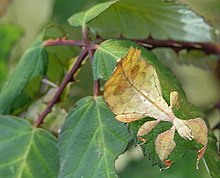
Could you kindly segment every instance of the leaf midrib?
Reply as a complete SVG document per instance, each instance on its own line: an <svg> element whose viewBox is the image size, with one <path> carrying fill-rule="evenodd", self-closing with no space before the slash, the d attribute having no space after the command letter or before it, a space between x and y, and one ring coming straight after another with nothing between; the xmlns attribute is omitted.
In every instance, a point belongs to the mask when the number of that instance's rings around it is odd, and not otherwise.
<svg viewBox="0 0 220 178"><path fill-rule="evenodd" d="M33 129L31 133L31 135L30 140L26 149L26 151L23 156L22 159L23 160L20 170L20 174L19 172L17 178L22 178L22 174L24 170L26 163L27 158L30 151L31 147L34 137L35 133L35 129Z"/></svg>
<svg viewBox="0 0 220 178"><path fill-rule="evenodd" d="M106 167L105 166L106 170L106 176L109 178L111 178L111 176L110 176L108 171L107 168L108 166L106 158L107 158L106 151L104 150L108 149L104 146L105 144L105 140L103 136L103 134L104 136L102 127L103 125L101 119L99 108L98 103L98 101L95 101L97 112L97 119L98 121L101 134L102 144L103 142L102 146L103 144L103 154L104 160Z"/></svg>
<svg viewBox="0 0 220 178"><path fill-rule="evenodd" d="M46 161L41 153L40 153L38 148L37 147L36 142L33 142L33 150L34 148L37 155L38 155L38 159L41 160L42 165L44 162L44 168L47 169L47 173L52 177L56 177L55 176L49 166L47 161ZM39 133L38 137L42 137Z"/></svg>

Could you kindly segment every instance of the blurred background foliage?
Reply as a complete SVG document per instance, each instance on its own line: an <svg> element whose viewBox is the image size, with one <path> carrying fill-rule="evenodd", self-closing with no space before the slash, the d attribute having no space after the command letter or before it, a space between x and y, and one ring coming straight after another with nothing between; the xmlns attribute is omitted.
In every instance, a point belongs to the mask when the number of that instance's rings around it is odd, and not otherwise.
<svg viewBox="0 0 220 178"><path fill-rule="evenodd" d="M2 0L0 3L0 42L1 48L10 48L0 53L0 88L4 81L3 79L12 71L19 58L24 52L35 40L40 35L45 39L61 37L67 34L69 38L80 39L80 29L71 27L67 23L67 18L79 11L85 10L97 3L107 1L105 0L35 0ZM219 111L213 107L220 99L220 77L219 66L216 66L216 61L215 56L206 56L202 53L197 51L193 51L189 53L186 51L181 51L179 55L169 49L155 49L154 52L162 62L169 66L181 83L190 101L196 105L204 108L207 112L207 117L212 128L219 122L220 118ZM160 172L157 166L152 167L151 162L143 156L139 148L132 145L129 148L116 162L116 168L121 178L140 178L144 177L155 178L181 178L190 177L210 178L205 168L205 164L201 162L199 171L195 169L196 155L189 152L181 161L177 163L170 169ZM63 118L59 121L60 117L56 117L56 122L51 122L53 115L47 117L48 122L45 127L52 128L52 131L58 132L59 128L66 114L66 110L81 98L92 94L93 88L91 66L88 60L76 77L77 81L66 89L71 94L68 100L59 104L66 109L61 111L55 109L55 115ZM49 63L49 70L48 75L49 81L56 82L55 85L59 85L65 72L74 61L78 51L77 49L62 47L49 47L51 57L49 58L56 62ZM220 0L183 0L181 1L189 5L190 7L205 18L207 22L211 24L215 27L217 36L217 43L220 39ZM27 117L35 119L37 112L43 108L46 102L44 97L34 102L28 109ZM1 43L2 39L7 37L3 34L6 24L12 26L9 38L10 44ZM11 52L9 54L9 50L16 41L18 41ZM216 136L219 137L219 131L216 131ZM4 5L9 3L8 7Z"/></svg>

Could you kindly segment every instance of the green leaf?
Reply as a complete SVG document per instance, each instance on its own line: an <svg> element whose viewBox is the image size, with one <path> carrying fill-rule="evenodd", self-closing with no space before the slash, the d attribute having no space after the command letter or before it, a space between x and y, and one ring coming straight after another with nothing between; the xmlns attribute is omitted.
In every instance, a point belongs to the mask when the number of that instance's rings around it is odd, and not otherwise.
<svg viewBox="0 0 220 178"><path fill-rule="evenodd" d="M6 61L8 60L8 56L10 51L13 46L21 36L22 35L22 31L20 27L13 25L6 24L2 24L1 26L0 24L0 47L1 45L0 52L0 60Z"/></svg>
<svg viewBox="0 0 220 178"><path fill-rule="evenodd" d="M119 173L119 177L122 178L143 178L141 177L150 178L188 178L186 177L193 178L197 177L202 178L211 178L211 177L208 173L204 164L202 160L199 167L199 170L195 169L195 162L196 156L193 151L189 151L180 162L178 162L171 167L171 168L164 171L160 171L157 166L152 166L152 165L151 161L142 158L142 157L138 159L138 158L134 157L123 170ZM133 155L131 152L129 155Z"/></svg>
<svg viewBox="0 0 220 178"><path fill-rule="evenodd" d="M84 25L98 16L104 11L109 8L112 4L114 4L119 1L118 0L114 1L113 1L101 3L94 6L90 9L86 11L77 13L78 14L75 14L68 19L69 24L73 26L84 26Z"/></svg>
<svg viewBox="0 0 220 178"><path fill-rule="evenodd" d="M7 64L9 57L10 52L13 46L18 40L21 37L22 33L22 29L14 25L3 24L1 25L0 26L0 47L1 45L0 52L0 89L1 89L3 84L6 79L8 71L8 67Z"/></svg>
<svg viewBox="0 0 220 178"><path fill-rule="evenodd" d="M0 80L0 92L1 90L1 89L7 77L8 71L8 67L6 63L0 59L0 77L1 75Z"/></svg>
<svg viewBox="0 0 220 178"><path fill-rule="evenodd" d="M66 19L71 16L71 15L76 13L82 10L84 10L90 7L91 7L97 3L104 2L107 0L94 0L90 1L86 0L73 0L75 1L69 0L64 0L66 1L60 0L55 0L53 11L53 16L54 18L59 24L66 23ZM64 8L65 10L65 11L63 10Z"/></svg>
<svg viewBox="0 0 220 178"><path fill-rule="evenodd" d="M196 107L189 103L183 90L181 86L177 81L173 73L156 58L153 53L138 45L133 42L129 41L115 40L107 40L101 44L97 50L94 55L94 62L93 66L95 79L103 77L104 79L108 79L113 71L117 60L125 56L131 46L141 49L142 53L142 57L149 63L153 65L157 72L160 82L164 99L169 103L169 96L171 91L176 91L179 93L180 105L180 109L173 108L175 115L179 118L184 119L188 119L198 117L203 117L204 115L199 108ZM158 164L161 168L164 166L158 157L155 151L155 140L158 134L170 128L172 124L165 122L161 122L146 136L147 140L146 144L142 146L144 154L148 153L154 164ZM186 152L190 149L200 148L202 146L193 141L192 142L182 139L176 132L175 137L176 147L170 156L173 162L173 163L177 161L183 157ZM145 119L138 121L131 124L131 130L136 138L137 131L144 122L149 120L151 118L145 118Z"/></svg>
<svg viewBox="0 0 220 178"><path fill-rule="evenodd" d="M77 103L75 108L70 112L65 122L59 139L59 143L61 159L61 167L59 175L59 178L74 178L78 177L91 178L110 178L117 177L114 168L114 162L117 157L124 151L130 139L131 139L129 134L125 125L116 121L113 114L109 110L106 104L101 97L95 98L90 97L86 97L81 100Z"/></svg>
<svg viewBox="0 0 220 178"><path fill-rule="evenodd" d="M189 51L185 50L181 50L179 53L178 57L176 57L178 62L187 64L191 64L195 66L200 67L204 69L209 70L215 66L216 66L218 61L218 57L212 54L210 55L206 55L203 51L193 50Z"/></svg>
<svg viewBox="0 0 220 178"><path fill-rule="evenodd" d="M3 87L1 92L0 95L0 113L4 114L8 114L11 113L17 109L19 109L27 103L34 95L37 90L38 90L40 82L42 75L44 75L47 69L47 52L46 54L44 47L43 49L43 44L41 41L37 41L31 48L27 50L20 60L14 71L7 81Z"/></svg>
<svg viewBox="0 0 220 178"><path fill-rule="evenodd" d="M67 71L69 67L69 63L68 63L73 56L79 54L75 47L70 46L66 45L64 46L47 46L46 49L48 56L48 65L47 74L48 80L49 80L57 84L58 85L62 80L66 71ZM44 40L54 39L58 38L62 38L68 34L61 26L55 24L48 26L44 31Z"/></svg>
<svg viewBox="0 0 220 178"><path fill-rule="evenodd" d="M42 129L38 128L32 128L29 122L23 119L10 116L0 116L0 171L0 177L11 178L31 178L29 177L38 178L42 177L49 178L56 178L58 173L59 167L59 161L57 145L57 139L53 135L46 131Z"/></svg>
<svg viewBox="0 0 220 178"><path fill-rule="evenodd" d="M117 38L122 36L126 38L133 39L141 39L146 38L150 36L154 38L161 39L170 39L192 41L214 41L214 33L212 28L207 24L203 18L193 11L187 6L177 1L146 0L139 0L138 2L135 0L121 0L117 3L113 4L107 9L94 19L89 22L88 25L91 31L96 34L104 38Z"/></svg>
<svg viewBox="0 0 220 178"><path fill-rule="evenodd" d="M220 174L220 157L218 153L217 146L217 140L213 133L213 132L210 131L209 134L209 141L208 139L209 144L208 145L204 156L206 164L210 174L213 178L218 178Z"/></svg>
<svg viewBox="0 0 220 178"><path fill-rule="evenodd" d="M189 50L191 51L185 50L180 50L178 54L173 50L169 48L157 48L153 50L154 54L159 58L161 58L163 63L169 64L174 61L176 61L180 64L195 65L193 66L198 67L207 70L215 70L215 66L217 65L218 60L217 56L213 54L209 55L205 54L203 51L195 50Z"/></svg>

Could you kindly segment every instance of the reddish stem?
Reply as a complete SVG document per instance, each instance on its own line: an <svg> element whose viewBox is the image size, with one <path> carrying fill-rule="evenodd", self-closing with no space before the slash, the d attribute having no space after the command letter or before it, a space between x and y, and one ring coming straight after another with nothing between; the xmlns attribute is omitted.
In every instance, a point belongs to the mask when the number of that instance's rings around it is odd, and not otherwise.
<svg viewBox="0 0 220 178"><path fill-rule="evenodd" d="M174 49L177 53L181 50L183 49L192 50L198 50L202 51L206 54L213 54L217 55L218 60L216 70L217 76L220 77L220 44L216 44L201 42L187 42L183 41L165 40L160 40L149 38L148 38L144 40L134 40L134 41L143 46L149 49L153 49L157 47L161 47L170 48Z"/></svg>
<svg viewBox="0 0 220 178"><path fill-rule="evenodd" d="M97 49L98 47L98 45L97 44L89 43L88 43L83 40L72 40L66 39L64 36L63 38L51 39L44 41L44 46L50 46L65 45L76 46L85 47L91 49Z"/></svg>
<svg viewBox="0 0 220 178"><path fill-rule="evenodd" d="M39 116L35 122L34 121L33 127L38 127L42 124L44 119L47 115L48 114L52 111L53 106L59 101L60 97L68 83L74 80L73 77L73 76L77 71L80 68L81 64L85 58L88 53L88 48L86 48L82 50L76 62L71 69L69 73L67 73L63 81L59 87L57 91L52 99L48 104L46 108Z"/></svg>
<svg viewBox="0 0 220 178"><path fill-rule="evenodd" d="M63 45L78 46L86 46L86 43L85 45L84 41L69 40L64 37L64 38L51 39L44 41L44 46L50 46Z"/></svg>
<svg viewBox="0 0 220 178"><path fill-rule="evenodd" d="M166 47L173 48L177 50L187 49L188 50L194 50L192 49L204 51L207 54L216 54L220 59L220 45L212 44L213 43L197 42L187 42L183 41L165 40L160 40L149 38L142 40L133 40L135 41L139 44L146 47L146 48L153 49L157 47Z"/></svg>

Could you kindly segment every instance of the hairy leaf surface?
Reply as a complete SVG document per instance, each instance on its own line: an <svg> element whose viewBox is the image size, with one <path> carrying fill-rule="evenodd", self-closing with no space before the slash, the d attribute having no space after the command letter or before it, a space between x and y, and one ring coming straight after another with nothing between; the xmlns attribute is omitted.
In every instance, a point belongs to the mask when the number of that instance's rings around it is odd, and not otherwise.
<svg viewBox="0 0 220 178"><path fill-rule="evenodd" d="M29 122L23 119L19 118L15 118L11 116L0 116L0 171L0 177L11 178L31 178L29 177L38 178L42 177L53 178L57 178L58 171L59 167L59 159L57 145L57 141L55 137L51 134L43 129L37 128L33 129Z"/></svg>
<svg viewBox="0 0 220 178"><path fill-rule="evenodd" d="M129 134L125 125L121 123L116 121L112 112L110 112L106 104L101 97L95 98L90 97L86 97L81 100L77 103L75 108L70 112L64 124L59 141L61 160L61 167L59 175L59 178L73 178L77 177L92 178L110 178L117 177L116 173L114 169L114 161L125 149L128 143L131 138Z"/></svg>

